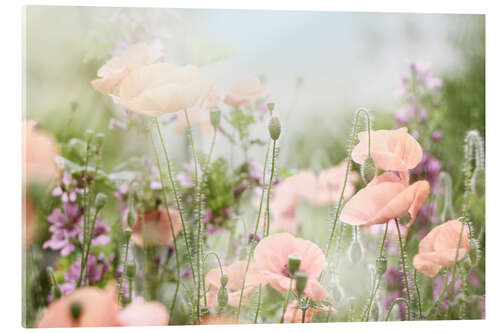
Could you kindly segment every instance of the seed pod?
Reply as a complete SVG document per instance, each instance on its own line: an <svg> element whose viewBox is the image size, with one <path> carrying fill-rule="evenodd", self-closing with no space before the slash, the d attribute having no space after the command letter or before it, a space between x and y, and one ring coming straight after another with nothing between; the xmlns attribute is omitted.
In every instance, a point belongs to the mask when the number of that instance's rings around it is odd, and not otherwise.
<svg viewBox="0 0 500 333"><path fill-rule="evenodd" d="M301 260L296 254L292 254L288 256L288 273L290 277L293 277L294 275L298 270L300 266Z"/></svg>
<svg viewBox="0 0 500 333"><path fill-rule="evenodd" d="M296 287L296 289L299 295L303 295L302 294L306 287L307 283L308 276L306 272L302 271L299 271L295 273Z"/></svg>
<svg viewBox="0 0 500 333"><path fill-rule="evenodd" d="M273 116L269 122L268 128L269 132L271 138L275 141L280 137L281 131L281 124L278 118L279 117Z"/></svg>
<svg viewBox="0 0 500 333"><path fill-rule="evenodd" d="M373 158L370 156L368 156L363 163L361 167L361 175L363 180L365 184L367 184L375 177L376 173L376 168L374 164Z"/></svg>
<svg viewBox="0 0 500 333"><path fill-rule="evenodd" d="M222 288L219 288L217 295L218 306L221 307L225 307L228 303L228 293L226 288L224 287L220 287Z"/></svg>
<svg viewBox="0 0 500 333"><path fill-rule="evenodd" d="M136 275L136 265L134 264L129 264L127 267L127 271L126 273L128 278L131 279L135 277Z"/></svg>
<svg viewBox="0 0 500 333"><path fill-rule="evenodd" d="M70 309L71 315L74 320L78 320L80 317L82 313L83 308L81 303L77 301L70 303Z"/></svg>
<svg viewBox="0 0 500 333"><path fill-rule="evenodd" d="M376 260L376 271L377 275L381 276L382 275L386 272L387 268L387 259L384 257L386 256L378 256Z"/></svg>
<svg viewBox="0 0 500 333"><path fill-rule="evenodd" d="M219 108L215 107L210 110L210 121L213 127L214 126L216 128L219 126L221 117L221 113Z"/></svg>
<svg viewBox="0 0 500 333"><path fill-rule="evenodd" d="M221 275L220 280L221 285L224 289L225 288L228 282L228 276L226 274L222 274L224 275Z"/></svg>
<svg viewBox="0 0 500 333"><path fill-rule="evenodd" d="M107 195L101 192L97 194L95 200L96 209L99 211L100 210L103 208L107 201Z"/></svg>

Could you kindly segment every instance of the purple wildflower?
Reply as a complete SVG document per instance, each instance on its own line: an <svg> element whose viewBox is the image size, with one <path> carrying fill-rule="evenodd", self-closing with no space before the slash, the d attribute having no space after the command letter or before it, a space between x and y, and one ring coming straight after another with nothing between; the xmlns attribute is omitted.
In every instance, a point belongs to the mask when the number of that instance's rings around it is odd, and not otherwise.
<svg viewBox="0 0 500 333"><path fill-rule="evenodd" d="M75 202L77 198L77 194L83 194L84 192L83 188L78 188L78 181L72 178L71 174L64 172L62 180L62 184L53 189L52 196L57 197L55 196L60 196L63 203L70 202Z"/></svg>
<svg viewBox="0 0 500 333"><path fill-rule="evenodd" d="M43 244L43 248L49 248L57 251L61 250L61 255L66 256L72 253L75 247L76 246L69 240L82 234L82 231L80 225L83 219L83 215L78 205L72 205L66 202L63 207L63 211L59 208L55 208L47 218L48 221L52 224L49 228L49 230L52 234L50 239Z"/></svg>
<svg viewBox="0 0 500 333"><path fill-rule="evenodd" d="M437 130L433 132L432 137L431 137L434 142L436 142L440 141L443 137L443 133L441 131Z"/></svg>
<svg viewBox="0 0 500 333"><path fill-rule="evenodd" d="M90 253L87 260L88 280L83 282L86 285L93 283L99 282L107 271L111 268L109 262L105 259L103 255L97 257L92 253ZM72 292L75 288L80 275L81 265L81 259L77 259L71 266L69 272L64 275L66 282L61 285L61 288L64 294L68 294Z"/></svg>

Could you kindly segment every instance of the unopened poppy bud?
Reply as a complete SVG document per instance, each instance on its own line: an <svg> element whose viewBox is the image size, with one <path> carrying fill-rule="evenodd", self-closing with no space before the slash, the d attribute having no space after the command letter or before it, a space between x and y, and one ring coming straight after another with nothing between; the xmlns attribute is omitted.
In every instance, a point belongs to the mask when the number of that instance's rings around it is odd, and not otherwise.
<svg viewBox="0 0 500 333"><path fill-rule="evenodd" d="M361 167L361 175L363 180L365 184L367 184L375 177L376 173L376 168L374 164L373 158L370 156L368 156L363 163Z"/></svg>
<svg viewBox="0 0 500 333"><path fill-rule="evenodd" d="M124 231L125 237L126 239L130 239L131 235L132 235L132 231L130 227L127 227Z"/></svg>
<svg viewBox="0 0 500 333"><path fill-rule="evenodd" d="M101 210L105 205L107 201L107 195L101 192L96 195L95 203L96 207L97 210Z"/></svg>
<svg viewBox="0 0 500 333"><path fill-rule="evenodd" d="M135 225L137 218L137 216L134 210L130 209L129 208L127 215L127 223L130 228L133 228L134 224Z"/></svg>
<svg viewBox="0 0 500 333"><path fill-rule="evenodd" d="M94 135L94 131L90 129L87 129L84 134L85 141L89 142L93 139Z"/></svg>
<svg viewBox="0 0 500 333"><path fill-rule="evenodd" d="M77 301L70 303L70 309L71 315L74 320L78 320L80 317L82 313L83 308L81 303Z"/></svg>
<svg viewBox="0 0 500 333"><path fill-rule="evenodd" d="M379 257L377 257L376 262L376 271L379 276L383 275L386 272L387 268L387 260L384 255Z"/></svg>
<svg viewBox="0 0 500 333"><path fill-rule="evenodd" d="M272 113L274 109L275 105L275 103L271 102L266 104L268 105L267 106L270 112Z"/></svg>
<svg viewBox="0 0 500 333"><path fill-rule="evenodd" d="M281 124L278 118L279 117L273 116L269 122L268 128L270 136L275 142L279 137L281 133Z"/></svg>
<svg viewBox="0 0 500 333"><path fill-rule="evenodd" d="M221 285L224 289L225 288L228 282L228 276L226 274L222 274L224 275L221 275L220 280Z"/></svg>
<svg viewBox="0 0 500 333"><path fill-rule="evenodd" d="M213 127L214 126L216 129L220 123L221 115L220 109L216 107L215 107L210 110L210 121Z"/></svg>
<svg viewBox="0 0 500 333"><path fill-rule="evenodd" d="M349 259L351 263L356 264L360 262L364 255L364 249L360 241L356 240L351 243L351 244L348 250Z"/></svg>
<svg viewBox="0 0 500 333"><path fill-rule="evenodd" d="M476 196L480 197L484 194L485 190L485 172L484 168L476 168L473 173L471 180L471 186L473 191Z"/></svg>
<svg viewBox="0 0 500 333"><path fill-rule="evenodd" d="M302 294L306 287L308 276L306 272L304 271L299 271L295 273L296 289L299 295L303 295Z"/></svg>
<svg viewBox="0 0 500 333"><path fill-rule="evenodd" d="M219 307L225 307L228 303L228 293L226 288L224 287L220 287L217 294L217 299Z"/></svg>
<svg viewBox="0 0 500 333"><path fill-rule="evenodd" d="M288 273L290 277L293 277L294 275L298 270L300 266L301 260L296 254L292 254L288 256Z"/></svg>
<svg viewBox="0 0 500 333"><path fill-rule="evenodd" d="M127 267L127 271L126 273L128 278L131 279L135 277L136 275L136 265L134 264L129 264Z"/></svg>

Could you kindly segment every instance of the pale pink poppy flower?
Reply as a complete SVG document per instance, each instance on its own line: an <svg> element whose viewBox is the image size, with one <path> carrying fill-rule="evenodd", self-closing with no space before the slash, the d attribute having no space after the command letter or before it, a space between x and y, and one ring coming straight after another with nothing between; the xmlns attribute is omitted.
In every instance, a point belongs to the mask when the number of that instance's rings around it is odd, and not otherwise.
<svg viewBox="0 0 500 333"><path fill-rule="evenodd" d="M271 205L272 209L271 227L273 231L277 231L295 233L298 231L298 222L296 214L296 208L298 204L298 197L295 191L294 185L287 181L288 178L276 186L273 192ZM265 227L263 222L262 224L263 228Z"/></svg>
<svg viewBox="0 0 500 333"><path fill-rule="evenodd" d="M454 265L458 247L462 225L461 221L455 220L450 220L432 229L419 243L419 252L413 259L413 264L418 271L427 276L432 278L437 274L442 267L450 267ZM457 261L463 259L470 249L467 227L464 227L460 244Z"/></svg>
<svg viewBox="0 0 500 333"><path fill-rule="evenodd" d="M118 317L118 324L125 326L158 326L167 325L169 321L169 313L163 304L157 301L146 302L142 297L136 297L132 302L119 312Z"/></svg>
<svg viewBox="0 0 500 333"><path fill-rule="evenodd" d="M115 103L123 105L130 110L137 113L152 116L159 116L163 114L175 112L191 108L206 97L212 84L211 81L203 79L198 68L194 66L190 65L182 67L166 63L156 63L140 67L140 68L133 71L123 79L120 85L119 96L112 96Z"/></svg>
<svg viewBox="0 0 500 333"><path fill-rule="evenodd" d="M302 310L297 308L298 304L297 299L288 304L285 314L285 318L286 322L293 323L302 323ZM332 307L323 306L318 308L313 308L311 307L306 310L305 318L304 322L311 322L314 312L318 313L324 311L331 311L335 313L338 311Z"/></svg>
<svg viewBox="0 0 500 333"><path fill-rule="evenodd" d="M228 304L233 307L238 307L241 294L241 290L247 262L244 260L238 261L227 267L221 268L228 278L228 282L226 286L228 290ZM214 307L218 306L217 293L221 286L220 281L220 270L218 267L209 271L206 276L205 281L207 293L207 307ZM260 273L256 268L254 263L250 262L249 268L245 282L245 287L243 293L242 304L247 303L248 295L258 289L260 284L265 285L266 283Z"/></svg>
<svg viewBox="0 0 500 333"><path fill-rule="evenodd" d="M395 130L383 130L371 131L371 155L374 161L375 167L388 171L398 171L405 172L417 166L422 159L423 153L420 144L409 134L406 126ZM367 131L358 133L358 137L360 141L354 148L352 152L352 159L357 163L362 164L368 156L368 136Z"/></svg>
<svg viewBox="0 0 500 333"><path fill-rule="evenodd" d="M111 284L104 290L94 287L82 287L77 289L73 292L55 301L48 306L37 321L36 327L39 328L80 327L91 327L118 326L117 318L119 310L118 297L116 285ZM71 313L71 305L78 302L81 306L81 315L75 320Z"/></svg>
<svg viewBox="0 0 500 333"><path fill-rule="evenodd" d="M144 227L142 221L142 212L138 211L137 214L138 219L132 229L131 240L137 245L141 247L146 243L146 246L157 245L161 246L170 244L172 241L174 236L171 231L170 223L167 212L165 207L159 206L157 210L150 211L144 214L145 220ZM169 211L172 221L171 220L175 236L181 231L182 227L179 213L176 209L170 208Z"/></svg>
<svg viewBox="0 0 500 333"><path fill-rule="evenodd" d="M229 88L226 96L224 100L226 104L234 107L245 106L249 105L256 100L265 92L265 88L257 77L253 76L249 76L241 79L233 83Z"/></svg>
<svg viewBox="0 0 500 333"><path fill-rule="evenodd" d="M59 150L58 143L56 139L51 133L35 128L37 122L29 120L31 121L24 121L22 126L24 135L23 146L24 166L23 181L28 182L33 180L45 182L53 181L60 177L61 171L56 161Z"/></svg>
<svg viewBox="0 0 500 333"><path fill-rule="evenodd" d="M356 193L346 204L342 210L340 220L351 225L369 225L385 223L392 219L410 214L410 220L407 226L409 227L413 223L420 208L424 203L430 191L429 183L425 180L416 182L410 185L405 179L400 179L395 173L387 172L383 174L375 177L367 186Z"/></svg>
<svg viewBox="0 0 500 333"><path fill-rule="evenodd" d="M154 62L160 57L161 53L159 48L150 46L144 43L138 43L131 46L119 55L112 58L105 63L98 71L97 75L99 78L91 82L96 90L104 94L116 95L119 92L120 84L125 77L132 71L146 65L152 64Z"/></svg>
<svg viewBox="0 0 500 333"><path fill-rule="evenodd" d="M277 290L283 292L288 292L290 285L290 278L288 274L288 257L293 254L297 255L301 260L299 270L307 272L308 277L306 287L304 291L304 295L311 298L315 301L320 301L328 297L328 291L316 280L327 265L326 259L321 249L311 241L298 238L286 233L280 233L271 235L261 240L255 248L254 259L257 268L268 283ZM294 282L291 288L295 289Z"/></svg>

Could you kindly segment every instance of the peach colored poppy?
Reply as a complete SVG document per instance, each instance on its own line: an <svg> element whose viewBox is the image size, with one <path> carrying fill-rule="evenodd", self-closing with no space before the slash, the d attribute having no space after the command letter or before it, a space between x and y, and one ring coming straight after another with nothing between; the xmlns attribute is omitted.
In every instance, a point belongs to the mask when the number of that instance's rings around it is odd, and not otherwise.
<svg viewBox="0 0 500 333"><path fill-rule="evenodd" d="M409 134L406 127L393 130L379 130L371 132L371 155L374 161L375 167L388 171L402 171L406 172L411 169L417 166L422 159L423 153L420 144ZM352 152L352 159L357 163L362 164L368 155L368 136L367 131L358 133L358 137L360 141L355 147Z"/></svg>
<svg viewBox="0 0 500 333"><path fill-rule="evenodd" d="M223 267L223 271L228 277L228 282L226 287L228 290L228 304L234 307L238 307L241 294L241 290L247 262L243 259L242 261L238 261L227 267ZM220 270L218 267L209 271L206 276L205 281L207 293L207 307L214 307L218 306L217 297L217 292L221 286L220 281ZM258 289L260 284L265 285L266 283L252 261L251 261L245 282L245 286L243 294L242 303L243 304L247 303L248 295Z"/></svg>
<svg viewBox="0 0 500 333"><path fill-rule="evenodd" d="M280 233L271 235L261 240L255 248L254 259L257 268L268 283L278 291L285 292L289 291L290 282L290 278L288 274L288 256L295 253L301 260L299 270L307 272L308 277L306 287L303 294L311 298L315 301L319 301L328 297L328 293L317 280L320 274L327 265L326 259L321 249L311 241L295 237L286 233ZM294 290L295 286L293 283L292 287Z"/></svg>
<svg viewBox="0 0 500 333"><path fill-rule="evenodd" d="M227 104L234 107L245 106L249 105L262 95L266 90L257 77L253 76L249 76L241 79L231 85L230 86L224 101Z"/></svg>
<svg viewBox="0 0 500 333"><path fill-rule="evenodd" d="M119 55L112 58L105 63L98 71L97 75L99 78L91 82L94 88L98 91L104 94L109 94L116 95L119 91L120 84L125 77L132 71L137 69L143 66L151 64L157 60L161 54L159 49L148 45L144 43L138 43L133 45Z"/></svg>
<svg viewBox="0 0 500 333"><path fill-rule="evenodd" d="M213 82L202 79L199 69L191 65L180 67L166 63L156 63L140 67L140 68L133 71L123 79L120 85L119 96L113 96L114 102L120 104L137 113L152 116L157 116L190 108L205 98Z"/></svg>
<svg viewBox="0 0 500 333"><path fill-rule="evenodd" d="M442 267L450 267L454 265L458 247L462 223L457 220L450 220L434 228L420 241L418 254L413 257L413 264L418 271L427 276L432 278L437 274ZM464 227L458 251L458 256L457 260L463 259L470 249L467 227Z"/></svg>
<svg viewBox="0 0 500 333"><path fill-rule="evenodd" d="M104 290L94 287L82 287L77 289L73 292L55 301L48 306L41 315L37 322L36 327L39 328L79 327L89 327L118 326L117 318L119 309L117 289L116 285L111 284ZM71 305L74 303L80 303L82 311L78 319L73 319L71 312Z"/></svg>
<svg viewBox="0 0 500 333"><path fill-rule="evenodd" d="M296 195L294 187L289 181L285 180L276 186L272 195L272 210L271 227L273 231L277 231L295 233L298 231L298 222L296 214L296 208L298 204L297 193ZM263 228L266 226L262 223Z"/></svg>
<svg viewBox="0 0 500 333"><path fill-rule="evenodd" d="M155 245L161 246L170 244L172 242L174 235L172 235L169 218L165 207L159 205L158 209L145 213L145 227L143 232L142 214L139 210L137 213L138 219L132 230L131 240L137 245L142 247L144 243L148 246ZM171 208L169 209L172 225L175 235L179 234L182 228L179 212L175 209Z"/></svg>
<svg viewBox="0 0 500 333"><path fill-rule="evenodd" d="M288 304L285 314L285 321L291 323L302 323L302 310L297 309L298 302L295 300ZM318 308L314 308L310 307L310 308L306 310L305 318L304 322L310 322L314 313L318 313L324 311L331 311L335 313L338 311L332 307L323 306Z"/></svg>
<svg viewBox="0 0 500 333"><path fill-rule="evenodd" d="M132 302L119 312L118 319L119 324L126 326L156 326L167 325L169 321L169 313L163 304L157 301L146 302L142 297L136 297Z"/></svg>
<svg viewBox="0 0 500 333"><path fill-rule="evenodd" d="M24 169L23 182L29 182L35 180L37 181L48 182L56 180L60 175L61 171L56 161L59 150L59 146L55 136L46 131L36 128L36 121L23 121L23 128L24 138L23 142L24 164Z"/></svg>
<svg viewBox="0 0 500 333"><path fill-rule="evenodd" d="M369 225L385 223L392 219L410 214L410 220L407 226L409 227L414 221L419 210L424 203L430 191L429 183L424 180L415 182L409 186L406 180L400 179L395 173L387 172L383 174L375 177L367 186L356 193L346 204L342 210L340 220L351 225Z"/></svg>

